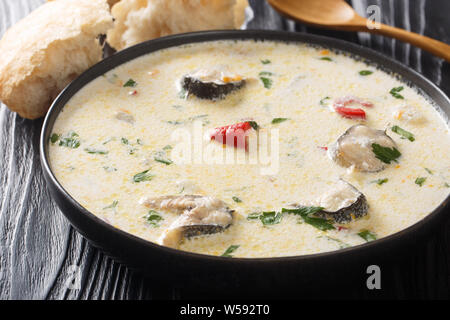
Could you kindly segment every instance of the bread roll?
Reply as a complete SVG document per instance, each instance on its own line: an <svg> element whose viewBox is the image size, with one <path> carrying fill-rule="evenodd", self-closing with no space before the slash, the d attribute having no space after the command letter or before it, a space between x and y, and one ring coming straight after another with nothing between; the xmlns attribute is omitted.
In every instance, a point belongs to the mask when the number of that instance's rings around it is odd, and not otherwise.
<svg viewBox="0 0 450 320"><path fill-rule="evenodd" d="M112 17L109 12L109 7L106 0L58 0L46 3L27 16L9 29L0 41L0 98L9 108L25 118L34 119L45 115L52 101L65 86L78 75L102 59L102 49L97 39L99 34L105 34L113 25Z"/></svg>
<svg viewBox="0 0 450 320"><path fill-rule="evenodd" d="M115 25L113 29L108 32L107 40L110 45L116 49L120 50L135 44L151 39L171 34L194 31L213 29L230 29L239 28L243 21L244 15L244 9L248 5L247 0L123 0L115 4L111 11L115 19Z"/></svg>

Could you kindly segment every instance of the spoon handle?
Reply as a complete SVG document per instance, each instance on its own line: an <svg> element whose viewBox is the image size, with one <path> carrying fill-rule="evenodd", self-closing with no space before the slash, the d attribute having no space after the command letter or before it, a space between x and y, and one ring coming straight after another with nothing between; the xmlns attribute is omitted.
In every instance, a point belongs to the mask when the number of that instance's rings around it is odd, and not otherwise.
<svg viewBox="0 0 450 320"><path fill-rule="evenodd" d="M369 29L367 28L363 31L389 36L414 45L432 53L437 56L444 59L448 62L450 62L450 45L445 43L422 35L397 28L387 25L381 24L379 29Z"/></svg>

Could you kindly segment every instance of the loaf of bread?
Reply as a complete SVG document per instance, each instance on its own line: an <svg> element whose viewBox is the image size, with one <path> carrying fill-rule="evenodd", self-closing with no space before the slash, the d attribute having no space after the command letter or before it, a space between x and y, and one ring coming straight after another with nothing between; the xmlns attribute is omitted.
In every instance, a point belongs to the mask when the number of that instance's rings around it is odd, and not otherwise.
<svg viewBox="0 0 450 320"><path fill-rule="evenodd" d="M10 108L24 118L34 119L45 115L52 101L67 84L77 76L102 59L102 48L98 40L98 35L105 34L113 25L113 20L109 10L107 0L56 0L44 4L9 29L0 41L0 100Z"/></svg>
<svg viewBox="0 0 450 320"><path fill-rule="evenodd" d="M217 29L232 29L239 28L244 20L244 10L248 5L247 0L123 0L112 6L112 14L115 20L115 25L113 29L108 32L107 39L108 43L117 50L120 50L130 46L144 41L163 36L178 33L194 31Z"/></svg>

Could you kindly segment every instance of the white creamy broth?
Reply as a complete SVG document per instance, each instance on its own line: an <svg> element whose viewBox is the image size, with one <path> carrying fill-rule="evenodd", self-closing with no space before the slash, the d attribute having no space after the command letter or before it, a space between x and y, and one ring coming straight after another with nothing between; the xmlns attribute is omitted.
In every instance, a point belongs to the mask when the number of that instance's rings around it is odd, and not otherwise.
<svg viewBox="0 0 450 320"><path fill-rule="evenodd" d="M213 197L226 203L233 212L231 225L222 232L180 239L178 247L182 250L221 256L230 246L236 246L231 255L235 257L267 257L301 255L329 251L360 244L372 239L367 234L380 238L404 229L425 217L448 196L450 179L450 140L447 122L423 96L394 77L345 55L303 45L272 42L237 41L217 41L172 48L149 54L118 67L88 84L67 103L54 125L49 154L51 166L59 182L84 207L113 226L153 242L159 242L161 237L180 216L180 212L149 208L144 201L162 196L201 195ZM173 160L176 142L171 136L175 129L185 129L193 134L195 125L205 131L242 122L253 120L259 125L258 133L267 133L278 128L279 169L266 175L261 169L264 165L248 163L236 164L179 163ZM374 129L385 130L401 155L376 172L365 172L341 166L330 158L326 150L348 129L359 123ZM333 227L323 231L298 215L277 213L278 223L263 225L262 212L278 212L295 204L317 206L322 198L332 207L341 209L343 201L335 203L324 195L335 187L340 178L357 188L358 193L351 192L353 202L361 192L369 205L367 215L347 223L327 222ZM180 79L201 69L211 70L225 68L223 74L235 82L245 79L245 85L214 101L197 98L193 93L184 98L179 91ZM350 96L373 105L360 105L355 101L345 104L345 108L362 109L367 119L344 118L335 108L343 98ZM203 137L204 147L219 151L235 148ZM405 139L400 130L392 131L395 125L413 135L413 139ZM236 153L249 156L254 150L237 147Z"/></svg>

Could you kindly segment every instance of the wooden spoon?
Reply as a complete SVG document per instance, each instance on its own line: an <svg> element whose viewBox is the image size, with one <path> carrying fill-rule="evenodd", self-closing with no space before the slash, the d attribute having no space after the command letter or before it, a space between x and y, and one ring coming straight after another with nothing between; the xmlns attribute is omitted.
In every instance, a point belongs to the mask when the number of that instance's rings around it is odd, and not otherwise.
<svg viewBox="0 0 450 320"><path fill-rule="evenodd" d="M362 17L357 14L350 5L343 0L268 0L271 6L284 15L304 23L318 27L349 31L361 31L384 35L396 38L404 42L408 42L450 62L450 46L444 43L422 35L379 23L379 28L368 29L368 19Z"/></svg>

